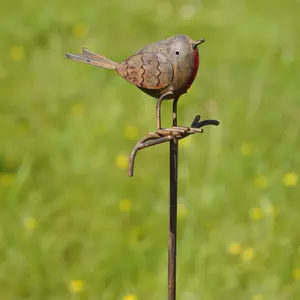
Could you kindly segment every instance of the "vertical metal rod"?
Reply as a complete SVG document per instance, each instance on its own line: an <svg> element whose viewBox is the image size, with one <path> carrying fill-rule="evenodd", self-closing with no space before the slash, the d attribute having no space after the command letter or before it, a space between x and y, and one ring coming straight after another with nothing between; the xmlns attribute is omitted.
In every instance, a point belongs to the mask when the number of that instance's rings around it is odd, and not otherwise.
<svg viewBox="0 0 300 300"><path fill-rule="evenodd" d="M174 139L170 141L170 182L169 215L169 219L168 242L168 300L176 300L176 266L177 244L177 201L178 179L178 139L174 138ZM177 106L178 98L175 98L173 104L173 126L177 126Z"/></svg>

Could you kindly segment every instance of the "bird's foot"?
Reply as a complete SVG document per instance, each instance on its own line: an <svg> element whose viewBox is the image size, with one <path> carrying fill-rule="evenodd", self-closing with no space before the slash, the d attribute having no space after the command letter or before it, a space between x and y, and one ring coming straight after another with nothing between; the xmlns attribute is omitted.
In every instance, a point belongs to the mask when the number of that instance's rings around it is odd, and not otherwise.
<svg viewBox="0 0 300 300"><path fill-rule="evenodd" d="M166 136L170 135L174 137L175 138L181 139L191 134L198 133L202 133L204 129L200 128L201 129L184 126L174 126L171 128L162 128L155 131L157 132L154 132L160 136Z"/></svg>
<svg viewBox="0 0 300 300"><path fill-rule="evenodd" d="M166 136L170 135L174 137L175 138L181 139L191 134L202 133L203 131L203 127L209 125L213 125L217 126L219 125L219 121L215 120L206 120L200 121L200 115L196 115L190 127L184 126L174 126L171 128L161 128L156 130L155 134L159 135L160 136Z"/></svg>
<svg viewBox="0 0 300 300"><path fill-rule="evenodd" d="M182 126L174 126L171 128L161 128L156 130L156 132L152 132L147 135L140 140L136 145L132 151L129 161L129 165L128 174L130 177L133 176L134 163L137 152L142 149L152 146L170 141L174 139L180 140L192 134L200 133L204 132L202 127L209 125L219 126L219 121L215 120L206 120L200 121L200 115L196 115L190 127Z"/></svg>

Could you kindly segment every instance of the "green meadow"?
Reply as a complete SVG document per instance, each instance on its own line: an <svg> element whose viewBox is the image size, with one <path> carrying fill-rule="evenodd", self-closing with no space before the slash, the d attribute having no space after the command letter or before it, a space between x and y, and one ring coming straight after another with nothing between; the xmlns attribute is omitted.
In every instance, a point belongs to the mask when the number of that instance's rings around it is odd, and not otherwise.
<svg viewBox="0 0 300 300"><path fill-rule="evenodd" d="M300 300L300 77L299 0L273 1L246 0L136 1L49 1L26 0L2 2L0 12L0 294L0 300L62 300L66 299L141 300L167 299L167 255L169 147L165 144L143 150L137 156L134 178L127 177L128 157L136 142L147 133L155 130L155 100L121 78L117 73L68 60L64 56L65 52L80 53L83 46L119 62L148 44L178 34L187 34L194 39L205 38L206 42L200 46L201 59L198 75L191 88L179 101L179 125L190 125L195 115L200 114L203 119L218 119L221 123L219 127L207 127L202 134L192 136L180 142L178 208L178 250L177 299L182 300ZM172 103L167 101L162 105L163 126L170 126Z"/></svg>

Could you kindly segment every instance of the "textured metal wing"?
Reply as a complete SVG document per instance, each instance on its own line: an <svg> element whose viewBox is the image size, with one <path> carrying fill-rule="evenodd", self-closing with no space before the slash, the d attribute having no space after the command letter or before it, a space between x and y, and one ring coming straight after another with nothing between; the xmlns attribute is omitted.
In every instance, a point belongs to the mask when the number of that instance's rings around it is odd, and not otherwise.
<svg viewBox="0 0 300 300"><path fill-rule="evenodd" d="M129 82L139 87L147 89L161 89L166 87L172 82L174 74L173 68L171 64L167 58L163 54L157 53L139 53L132 56L120 63L116 69L117 72L125 79Z"/></svg>

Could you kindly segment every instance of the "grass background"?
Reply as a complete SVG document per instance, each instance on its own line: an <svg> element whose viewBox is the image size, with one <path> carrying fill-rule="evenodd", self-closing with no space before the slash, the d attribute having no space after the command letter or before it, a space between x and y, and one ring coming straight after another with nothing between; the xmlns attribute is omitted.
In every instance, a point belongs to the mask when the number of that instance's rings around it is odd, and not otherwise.
<svg viewBox="0 0 300 300"><path fill-rule="evenodd" d="M299 195L298 174L300 165L299 50L300 0L272 1L205 0L201 1L86 1L75 0L71 2L26 0L21 2L2 2L0 14L0 139L0 299L104 299L132 300L166 299L167 281L168 165L168 144L145 150L138 155L134 179L127 177L127 158L136 141L155 127L155 101L122 79L114 72L68 61L64 56L65 52L79 52L83 46L117 61L121 61L147 44L175 34L186 34L195 39L203 37L208 41L200 46L201 60L198 76L189 92L180 99L179 124L189 125L196 114L221 120L221 127L206 129L203 135L187 139L180 144L179 196L178 300L239 299L265 300L300 299L300 258ZM171 103L163 103L163 125L170 125Z"/></svg>

